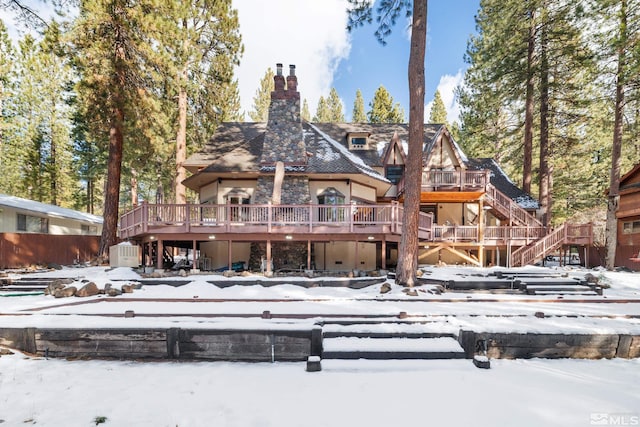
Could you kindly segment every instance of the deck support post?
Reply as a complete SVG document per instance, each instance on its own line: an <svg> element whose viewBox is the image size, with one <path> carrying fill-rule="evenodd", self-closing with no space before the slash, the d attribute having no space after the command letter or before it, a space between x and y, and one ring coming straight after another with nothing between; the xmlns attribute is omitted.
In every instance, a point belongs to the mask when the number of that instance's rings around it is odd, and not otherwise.
<svg viewBox="0 0 640 427"><path fill-rule="evenodd" d="M232 270L233 269L232 260L232 240L228 240L228 270Z"/></svg>
<svg viewBox="0 0 640 427"><path fill-rule="evenodd" d="M272 276L272 253L271 240L267 240L266 245L266 266L265 273L268 277Z"/></svg>
<svg viewBox="0 0 640 427"><path fill-rule="evenodd" d="M196 254L197 254L197 241L195 240L192 241L193 256L193 260L192 271L196 271L199 270L198 260L199 262L199 260Z"/></svg>
<svg viewBox="0 0 640 427"><path fill-rule="evenodd" d="M307 270L311 270L311 240L309 240L311 239L307 240Z"/></svg>
<svg viewBox="0 0 640 427"><path fill-rule="evenodd" d="M381 269L386 270L386 240L384 235L383 234L381 245Z"/></svg>
<svg viewBox="0 0 640 427"><path fill-rule="evenodd" d="M163 270L163 261L164 251L163 242L160 238L157 241L157 251L156 268L159 270Z"/></svg>

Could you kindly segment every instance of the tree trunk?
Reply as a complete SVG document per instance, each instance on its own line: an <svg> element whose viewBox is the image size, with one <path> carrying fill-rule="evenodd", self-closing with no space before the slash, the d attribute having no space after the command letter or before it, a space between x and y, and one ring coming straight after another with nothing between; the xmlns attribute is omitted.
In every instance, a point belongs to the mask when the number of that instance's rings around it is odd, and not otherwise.
<svg viewBox="0 0 640 427"><path fill-rule="evenodd" d="M549 159L550 155L549 142L549 67L547 55L547 45L546 30L543 25L541 37L541 57L540 100L540 145L539 178L540 183L539 194L539 199L542 211L542 222L543 226L548 228L551 223L550 200L550 176Z"/></svg>
<svg viewBox="0 0 640 427"><path fill-rule="evenodd" d="M124 112L122 106L117 106L112 109L112 116L109 134L109 153L107 169L107 182L104 206L103 220L103 227L100 244L99 256L104 259L107 259L109 255L109 248L117 243L117 229L121 172L121 168L123 153L123 134Z"/></svg>
<svg viewBox="0 0 640 427"><path fill-rule="evenodd" d="M187 70L186 66L181 72L178 99L178 129L176 141L176 173L174 186L175 192L175 204L186 204L186 188L182 183L186 178L186 171L183 166L186 159L186 138L187 116L187 93L186 89L187 77Z"/></svg>
<svg viewBox="0 0 640 427"><path fill-rule="evenodd" d="M418 265L418 232L422 175L422 169L424 130L425 71L424 66L426 43L427 15L427 0L413 0L413 18L410 54L408 73L410 98L409 115L409 134L407 162L405 166L405 186L403 220L403 228L399 250L396 283L406 286L413 286L416 281L416 273Z"/></svg>
<svg viewBox="0 0 640 427"><path fill-rule="evenodd" d="M124 114L126 82L126 58L125 49L126 43L122 28L115 25L115 46L112 61L114 72L111 84L111 96L109 140L109 148L103 219L103 227L98 256L104 260L109 258L109 248L117 243L117 227L119 211L119 200L123 151ZM116 15L120 12L115 10ZM115 9L124 7L120 6Z"/></svg>
<svg viewBox="0 0 640 427"><path fill-rule="evenodd" d="M534 105L534 68L533 63L534 59L535 37L535 12L531 9L530 14L528 46L527 63L527 75L526 90L525 111L524 134L523 159L523 190L527 193L531 193L532 169L533 133Z"/></svg>
<svg viewBox="0 0 640 427"><path fill-rule="evenodd" d="M625 50L627 43L627 0L621 0L620 21L618 51L618 60L616 80L616 95L614 117L614 130L612 148L612 161L610 177L610 185L608 197L605 237L605 251L606 255L605 266L608 270L612 270L615 265L615 259L617 243L617 221L616 214L619 204L619 193L621 162L621 153L623 130L624 94L625 79L624 74L624 70L626 65L625 58Z"/></svg>

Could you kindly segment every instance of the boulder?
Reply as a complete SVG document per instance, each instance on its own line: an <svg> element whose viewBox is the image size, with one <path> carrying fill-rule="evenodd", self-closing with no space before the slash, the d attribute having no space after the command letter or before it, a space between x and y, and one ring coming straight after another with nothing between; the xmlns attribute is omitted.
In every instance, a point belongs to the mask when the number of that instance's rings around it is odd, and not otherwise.
<svg viewBox="0 0 640 427"><path fill-rule="evenodd" d="M390 292L391 290L392 289L390 284L385 282L385 283L382 284L380 289L380 293L383 294Z"/></svg>
<svg viewBox="0 0 640 427"><path fill-rule="evenodd" d="M100 291L97 285L93 282L88 282L90 283L87 283L81 288L76 292L75 296L80 297L86 297L98 295Z"/></svg>
<svg viewBox="0 0 640 427"><path fill-rule="evenodd" d="M111 288L105 293L109 296L113 297L118 296L122 294L122 291L119 289L115 288Z"/></svg>
<svg viewBox="0 0 640 427"><path fill-rule="evenodd" d="M53 295L56 298L64 298L74 296L77 291L77 288L73 286L69 286L69 287L62 288L60 289L56 289Z"/></svg>
<svg viewBox="0 0 640 427"><path fill-rule="evenodd" d="M59 289L63 289L66 286L60 279L52 281L45 289L44 292L45 295L54 295L55 291Z"/></svg>
<svg viewBox="0 0 640 427"><path fill-rule="evenodd" d="M591 273L588 273L585 275L585 279L587 283L594 284L598 284L599 282L599 278Z"/></svg>
<svg viewBox="0 0 640 427"><path fill-rule="evenodd" d="M134 286L130 284L125 284L121 286L122 293L133 293L134 289Z"/></svg>

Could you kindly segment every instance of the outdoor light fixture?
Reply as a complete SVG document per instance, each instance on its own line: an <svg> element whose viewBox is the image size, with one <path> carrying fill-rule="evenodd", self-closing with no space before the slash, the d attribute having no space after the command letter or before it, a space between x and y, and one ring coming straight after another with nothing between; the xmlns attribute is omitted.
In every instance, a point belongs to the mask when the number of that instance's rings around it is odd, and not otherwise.
<svg viewBox="0 0 640 427"><path fill-rule="evenodd" d="M368 236L367 239L370 240L374 240L374 236Z"/></svg>
<svg viewBox="0 0 640 427"><path fill-rule="evenodd" d="M286 235L285 238L287 240L291 240L293 239L292 235Z"/></svg>
<svg viewBox="0 0 640 427"><path fill-rule="evenodd" d="M209 235L208 238L209 240L213 240L217 238L216 237L215 235Z"/></svg>
<svg viewBox="0 0 640 427"><path fill-rule="evenodd" d="M150 236L150 240L155 240L155 236Z"/></svg>

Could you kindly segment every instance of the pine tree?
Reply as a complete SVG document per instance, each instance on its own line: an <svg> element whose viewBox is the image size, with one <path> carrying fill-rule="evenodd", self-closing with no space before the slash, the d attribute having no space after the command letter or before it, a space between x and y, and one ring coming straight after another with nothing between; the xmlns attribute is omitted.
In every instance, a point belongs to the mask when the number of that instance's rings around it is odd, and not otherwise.
<svg viewBox="0 0 640 427"><path fill-rule="evenodd" d="M335 88L331 88L329 96L327 99L327 106L329 114L328 121L332 123L341 123L345 122L344 114L342 110L342 103L337 92Z"/></svg>
<svg viewBox="0 0 640 427"><path fill-rule="evenodd" d="M432 104L430 113L429 118L429 123L436 124L445 124L448 128L447 116L447 112L439 90L436 90Z"/></svg>
<svg viewBox="0 0 640 427"><path fill-rule="evenodd" d="M404 123L404 113L398 103L394 103L393 98L382 84L376 91L372 100L369 105L371 108L367 114L369 123Z"/></svg>
<svg viewBox="0 0 640 427"><path fill-rule="evenodd" d="M16 60L15 56L15 52L4 23L0 19L0 171L0 193L14 194L18 194L17 187L19 182L21 150L20 144L16 144L14 112L9 101L14 97L15 89L15 84L17 80L15 65Z"/></svg>
<svg viewBox="0 0 640 427"><path fill-rule="evenodd" d="M323 96L320 96L317 106L315 115L312 120L315 122L325 123L331 121L331 112L327 102Z"/></svg>
<svg viewBox="0 0 640 427"><path fill-rule="evenodd" d="M191 0L188 1L166 2L164 12L159 15L165 19L157 19L162 29L159 34L165 37L161 41L166 51L168 60L164 62L168 80L177 95L177 125L174 190L177 204L184 204L186 200L186 189L182 183L186 176L186 170L182 167L187 155L187 130L189 115L194 122L193 115L197 113L206 114L197 121L201 123L216 123L217 116L208 108L187 109L189 104L194 105L194 101L214 99L222 106L229 105L229 100L218 96L227 93L227 87L232 81L232 66L238 63L241 49L237 11L231 8L231 1ZM232 100L235 95L232 90L229 94ZM204 141L199 141L195 146L200 147ZM204 88L205 94L197 93Z"/></svg>
<svg viewBox="0 0 640 427"><path fill-rule="evenodd" d="M78 89L83 92L82 100L90 105L86 106L86 117L95 122L92 126L98 127L96 134L108 142L107 174L103 216L104 220L99 253L101 257L108 258L109 247L118 242L116 237L119 208L123 155L126 148L144 150L146 159L155 157L153 152L144 145L149 141L145 133L154 128L133 132L136 124L143 123L147 124L157 118L150 115L148 111L158 111L158 103L153 99L158 95L152 89L159 76L155 72L162 64L157 55L157 41L161 38L152 31L160 31L155 20L160 19L153 2L142 1L132 4L123 0L85 0L80 3L79 18L75 21L73 37L76 50L75 60L82 74Z"/></svg>
<svg viewBox="0 0 640 427"><path fill-rule="evenodd" d="M411 286L415 285L418 262L418 226L420 207L422 168L422 150L424 139L424 111L425 77L424 62L426 46L427 12L427 1L413 1L413 9L409 0L404 0L397 2L382 2L378 7L378 27L375 33L379 41L384 42L384 38L391 32L391 26L395 24L397 18L404 12L405 16L412 15L411 49L408 68L410 100L409 135L407 163L405 167L405 193L403 217L403 230L400 242L396 282L402 285ZM348 0L352 6L349 10L349 29L372 20L373 1L364 0ZM400 113L399 108L394 108L396 114Z"/></svg>
<svg viewBox="0 0 640 427"><path fill-rule="evenodd" d="M257 122L266 122L268 119L268 115L271 93L274 89L274 71L269 67L260 81L260 84L253 99L254 103L253 106L253 110L248 113L252 121Z"/></svg>
<svg viewBox="0 0 640 427"><path fill-rule="evenodd" d="M352 123L363 123L367 122L367 117L365 111L364 100L360 88L356 92L352 114Z"/></svg>
<svg viewBox="0 0 640 427"><path fill-rule="evenodd" d="M311 115L309 109L308 103L306 97L303 101L303 103L301 111L301 118L306 121L308 122L311 121Z"/></svg>

